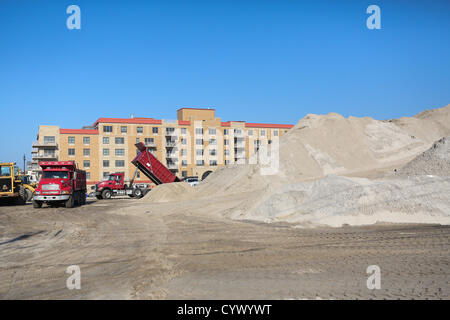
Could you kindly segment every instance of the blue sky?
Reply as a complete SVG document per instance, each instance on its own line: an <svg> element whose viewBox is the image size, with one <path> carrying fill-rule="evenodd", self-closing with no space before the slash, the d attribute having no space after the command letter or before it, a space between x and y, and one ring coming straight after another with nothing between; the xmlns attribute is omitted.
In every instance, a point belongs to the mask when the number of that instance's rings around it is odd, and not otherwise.
<svg viewBox="0 0 450 320"><path fill-rule="evenodd" d="M24 152L29 157L39 124L59 125L64 128L76 128L93 123L99 117L123 117L136 116L175 119L178 107L215 107L217 116L225 120L244 120L252 122L295 123L306 114L336 112L346 115L369 116L380 119L410 116L428 108L442 107L450 102L450 1L429 1L306 1L294 0L122 1L74 0L68 1L0 0L0 104L2 113L0 161L16 161L21 164ZM381 7L381 30L366 29L366 9L371 3ZM81 7L81 30L66 29L67 8L71 3Z"/></svg>

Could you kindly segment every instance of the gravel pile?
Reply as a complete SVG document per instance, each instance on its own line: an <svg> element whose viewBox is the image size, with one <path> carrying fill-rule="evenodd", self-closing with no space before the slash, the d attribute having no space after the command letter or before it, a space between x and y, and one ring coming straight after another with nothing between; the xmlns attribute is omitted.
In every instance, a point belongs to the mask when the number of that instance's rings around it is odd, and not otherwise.
<svg viewBox="0 0 450 320"><path fill-rule="evenodd" d="M444 176L450 176L450 136L439 140L434 143L431 148L421 154L396 172L396 175L401 176L431 175Z"/></svg>

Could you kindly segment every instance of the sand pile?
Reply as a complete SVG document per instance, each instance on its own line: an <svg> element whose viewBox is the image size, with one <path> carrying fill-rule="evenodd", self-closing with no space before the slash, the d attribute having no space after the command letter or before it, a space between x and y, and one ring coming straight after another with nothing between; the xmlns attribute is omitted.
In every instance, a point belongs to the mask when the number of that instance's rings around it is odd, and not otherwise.
<svg viewBox="0 0 450 320"><path fill-rule="evenodd" d="M230 217L237 219L248 219L269 222L284 221L297 224L304 227L326 225L338 227L345 224L354 225L372 224L378 222L427 223L433 223L450 224L450 177L437 177L421 176L408 179L391 179L371 180L364 178L355 178L336 176L328 176L317 181L283 185L280 189L263 196L256 205L249 209L244 205L239 209L229 213Z"/></svg>
<svg viewBox="0 0 450 320"><path fill-rule="evenodd" d="M173 183L170 183L159 185L150 191L147 195L143 197L141 201L148 202L166 202L184 200L189 199L194 191L192 186L185 182L177 182Z"/></svg>
<svg viewBox="0 0 450 320"><path fill-rule="evenodd" d="M434 143L432 147L414 159L402 168L397 171L396 175L401 176L428 175L450 176L450 137L446 137L441 139Z"/></svg>
<svg viewBox="0 0 450 320"><path fill-rule="evenodd" d="M347 118L335 113L331 113L327 115L318 115L310 114L301 120L280 139L279 158L279 170L275 175L267 176L262 176L258 166L239 166L220 169L210 175L204 182L199 185L199 190L204 190L206 194L238 193L243 191L263 189L269 184L274 185L312 180L321 178L329 174L366 176L372 171L390 172L394 166L400 167L411 161L414 157L428 149L439 138L450 135L450 105L443 108L423 112L411 118L403 118L396 120L380 121L368 117L362 118L351 117ZM200 192L198 196L204 194Z"/></svg>

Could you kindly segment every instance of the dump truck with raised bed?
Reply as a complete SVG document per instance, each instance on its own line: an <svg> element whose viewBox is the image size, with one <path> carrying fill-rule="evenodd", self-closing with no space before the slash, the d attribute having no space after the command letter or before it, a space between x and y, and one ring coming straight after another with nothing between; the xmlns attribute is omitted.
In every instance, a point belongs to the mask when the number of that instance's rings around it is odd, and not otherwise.
<svg viewBox="0 0 450 320"><path fill-rule="evenodd" d="M108 199L114 196L127 194L129 197L139 198L143 197L147 192L151 190L150 186L143 184L134 184L134 182L138 169L156 185L165 183L177 182L181 180L159 161L147 148L143 142L135 144L139 152L136 157L130 162L137 167L132 179L128 185L124 181L124 173L116 173L110 174L107 180L96 184L95 189L95 196L99 199Z"/></svg>
<svg viewBox="0 0 450 320"><path fill-rule="evenodd" d="M0 163L0 198L2 201L10 201L20 205L25 204L29 195L28 193L30 192L23 184L22 176L17 166L12 162L8 163Z"/></svg>
<svg viewBox="0 0 450 320"><path fill-rule="evenodd" d="M60 203L64 204L66 208L71 208L75 205L83 205L86 201L86 172L83 170L77 169L75 161L42 161L38 163L42 169L42 175L40 179L33 198L33 208L41 208L43 203L52 204L56 204Z"/></svg>

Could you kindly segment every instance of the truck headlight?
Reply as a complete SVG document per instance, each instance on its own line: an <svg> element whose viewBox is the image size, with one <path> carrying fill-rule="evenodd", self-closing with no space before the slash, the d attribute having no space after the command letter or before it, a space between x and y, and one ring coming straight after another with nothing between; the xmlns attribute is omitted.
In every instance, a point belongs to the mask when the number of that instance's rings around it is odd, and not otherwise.
<svg viewBox="0 0 450 320"><path fill-rule="evenodd" d="M60 192L62 193L60 194L68 194L68 191L64 190Z"/></svg>

